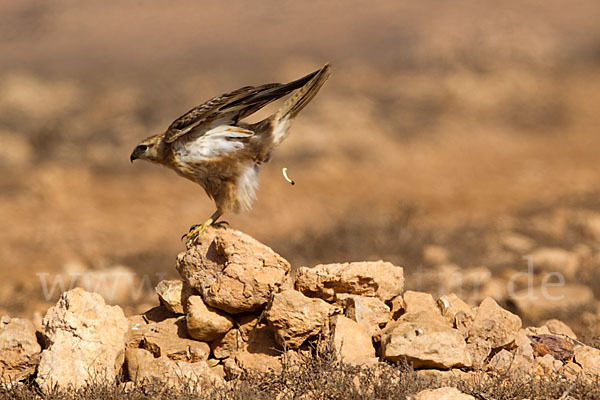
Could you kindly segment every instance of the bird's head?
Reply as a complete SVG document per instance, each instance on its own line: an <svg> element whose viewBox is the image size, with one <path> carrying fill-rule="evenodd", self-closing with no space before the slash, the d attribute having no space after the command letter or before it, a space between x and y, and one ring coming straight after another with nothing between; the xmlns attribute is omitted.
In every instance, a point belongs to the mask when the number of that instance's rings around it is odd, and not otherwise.
<svg viewBox="0 0 600 400"><path fill-rule="evenodd" d="M160 162L163 149L162 139L164 135L159 135L151 136L141 141L134 149L130 156L130 161L133 163L134 160L139 159L151 161L156 162Z"/></svg>

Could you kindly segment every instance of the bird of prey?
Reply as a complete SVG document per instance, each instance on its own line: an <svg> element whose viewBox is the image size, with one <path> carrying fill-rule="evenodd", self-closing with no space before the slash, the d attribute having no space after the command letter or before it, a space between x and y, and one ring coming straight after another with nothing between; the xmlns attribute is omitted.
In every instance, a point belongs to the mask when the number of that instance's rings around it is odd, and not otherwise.
<svg viewBox="0 0 600 400"><path fill-rule="evenodd" d="M215 201L217 209L204 223L192 227L186 236L190 241L211 225L216 225L219 217L226 212L244 210L249 210L256 196L259 166L269 160L271 153L289 134L290 125L299 112L311 101L330 75L330 67L327 63L322 68L299 79L285 84L273 83L256 86L247 86L213 98L187 112L173 122L164 133L151 136L141 141L131 153L130 160L140 159L163 165L173 170L178 174L201 185L209 197ZM294 92L275 113L260 122L250 124L241 121L270 103L287 95Z"/></svg>

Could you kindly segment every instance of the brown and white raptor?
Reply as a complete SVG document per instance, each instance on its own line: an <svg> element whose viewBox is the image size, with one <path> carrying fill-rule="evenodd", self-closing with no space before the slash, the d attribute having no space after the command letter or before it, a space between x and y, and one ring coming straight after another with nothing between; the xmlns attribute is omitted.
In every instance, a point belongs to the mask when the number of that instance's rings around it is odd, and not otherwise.
<svg viewBox="0 0 600 400"><path fill-rule="evenodd" d="M186 236L191 239L216 222L223 213L232 211L249 210L256 197L255 193L258 185L258 173L260 164L268 161L272 150L288 136L291 123L297 115L313 98L330 75L330 67L327 63L322 69L286 84L274 83L257 86L247 86L213 98L187 112L172 123L164 133L151 136L141 141L131 153L130 160L142 159L166 166L182 176L199 184L215 202L217 209L203 224L194 226ZM274 114L259 122L250 124L242 120L270 103L287 95L293 93Z"/></svg>

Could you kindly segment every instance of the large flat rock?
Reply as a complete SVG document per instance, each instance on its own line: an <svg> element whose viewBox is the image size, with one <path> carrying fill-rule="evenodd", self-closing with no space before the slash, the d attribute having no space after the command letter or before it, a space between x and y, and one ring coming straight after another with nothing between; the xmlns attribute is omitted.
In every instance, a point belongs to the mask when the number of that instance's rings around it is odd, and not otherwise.
<svg viewBox="0 0 600 400"><path fill-rule="evenodd" d="M377 297L383 301L387 301L401 294L404 289L404 282L403 269L388 262L379 261L375 262L357 262L337 264L324 264L313 267L300 267L296 274L296 289L310 297L317 297L329 301L334 301L337 294L351 294L369 297Z"/></svg>

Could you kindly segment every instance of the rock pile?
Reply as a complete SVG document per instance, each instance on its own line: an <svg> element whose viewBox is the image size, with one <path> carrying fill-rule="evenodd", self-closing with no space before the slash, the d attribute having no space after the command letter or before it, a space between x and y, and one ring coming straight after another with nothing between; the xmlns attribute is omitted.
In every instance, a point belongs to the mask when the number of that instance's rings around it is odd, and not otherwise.
<svg viewBox="0 0 600 400"><path fill-rule="evenodd" d="M575 313L587 313L590 325L596 325L594 320L598 320L595 310L598 306L594 293L594 282L598 281L597 263L599 259L594 234L585 239L591 221L599 221L596 215L581 215L572 211L555 220L555 216L549 215L539 218L507 222L507 226L491 236L482 237L479 244L486 255L477 261L487 265L471 265L459 255L452 255L452 249L436 245L425 245L422 251L422 259L428 269L411 275L408 284L438 295L455 292L471 306L478 305L485 297L491 297L501 304L509 304L524 320L538 322L559 316L569 318ZM583 234L583 239L576 245L572 246L565 243L565 248L547 247L540 238L552 237L554 242L559 242L564 238ZM535 236L531 231L529 236L509 230L510 225L534 227L541 221L551 222L549 226L537 226ZM455 264L454 260L461 260L461 265ZM594 335L600 335L599 326Z"/></svg>
<svg viewBox="0 0 600 400"><path fill-rule="evenodd" d="M569 327L557 320L550 320L538 327L523 328L520 318L500 306L489 296L473 308L454 294L435 299L426 292L404 291L403 268L382 261L322 265L298 268L295 280L291 279L289 263L269 248L240 232L229 229L209 229L177 257L176 266L182 280L161 281L156 288L160 305L143 314L126 318L119 307L106 305L101 296L78 289L66 292L45 316L42 327L43 351L38 343L33 325L23 320L3 318L0 325L0 356L4 379L19 380L35 374L36 383L45 389L53 386L76 387L100 380L111 382L157 382L172 386L181 381L215 385L249 372L280 372L285 363L301 362L314 351L332 351L344 363L369 366L385 360L392 362L406 360L416 369L432 372L449 371L463 376L483 371L491 375L538 376L559 373L571 379L579 378L600 379L600 350L581 344ZM415 398L441 398L440 390L416 394ZM445 388L452 398L471 398Z"/></svg>

